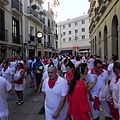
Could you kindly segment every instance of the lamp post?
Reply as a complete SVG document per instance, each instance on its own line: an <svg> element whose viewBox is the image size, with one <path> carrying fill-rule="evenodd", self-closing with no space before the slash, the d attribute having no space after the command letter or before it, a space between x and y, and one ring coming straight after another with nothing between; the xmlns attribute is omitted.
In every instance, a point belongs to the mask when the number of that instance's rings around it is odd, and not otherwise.
<svg viewBox="0 0 120 120"><path fill-rule="evenodd" d="M75 37L76 45L75 56L77 56L77 50L78 48L77 43L78 37L76 33Z"/></svg>
<svg viewBox="0 0 120 120"><path fill-rule="evenodd" d="M43 33L39 31L37 32L38 44L39 42L43 36ZM39 55L38 54L37 50L36 48L36 52L37 54L35 55ZM36 45L38 45L37 43Z"/></svg>

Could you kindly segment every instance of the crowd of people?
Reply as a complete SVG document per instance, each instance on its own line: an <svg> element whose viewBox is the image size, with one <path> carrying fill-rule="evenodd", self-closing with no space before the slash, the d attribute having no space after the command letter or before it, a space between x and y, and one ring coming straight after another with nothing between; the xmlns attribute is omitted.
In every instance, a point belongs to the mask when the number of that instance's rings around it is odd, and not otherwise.
<svg viewBox="0 0 120 120"><path fill-rule="evenodd" d="M120 120L120 84L120 62L114 54L111 60L108 60L106 56L103 61L99 56L92 55L87 57L84 53L82 56L75 56L59 55L52 58L44 58L40 59L39 57L32 58L27 61L23 60L19 56L16 60L13 58L9 59L6 61L0 61L0 75L3 77L0 77L0 85L5 86L0 88L0 99L1 103L0 112L0 119L7 118L3 120L7 120L8 116L7 97L5 94L7 91L11 94L16 94L19 99L15 102L19 105L24 104L23 93L24 88L25 90L25 85L26 81L25 79L29 74L31 79L30 83L30 87L35 89L36 93L44 92L45 96L43 108L41 109L45 109L45 119L48 120L100 120L100 110L103 109L105 117L105 120ZM4 101L6 101L6 110L4 107ZM4 94L4 98L3 95L1 95Z"/></svg>

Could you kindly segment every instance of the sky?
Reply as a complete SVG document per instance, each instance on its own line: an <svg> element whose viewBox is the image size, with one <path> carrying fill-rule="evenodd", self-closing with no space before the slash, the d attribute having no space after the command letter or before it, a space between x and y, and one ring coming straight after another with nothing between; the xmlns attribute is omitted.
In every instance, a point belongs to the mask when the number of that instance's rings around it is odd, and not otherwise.
<svg viewBox="0 0 120 120"><path fill-rule="evenodd" d="M57 9L58 11L58 16L57 20L60 21L64 21L70 18L70 19L73 18L78 17L84 15L84 13L87 14L89 8L89 4L88 0L59 0L60 5L59 5Z"/></svg>

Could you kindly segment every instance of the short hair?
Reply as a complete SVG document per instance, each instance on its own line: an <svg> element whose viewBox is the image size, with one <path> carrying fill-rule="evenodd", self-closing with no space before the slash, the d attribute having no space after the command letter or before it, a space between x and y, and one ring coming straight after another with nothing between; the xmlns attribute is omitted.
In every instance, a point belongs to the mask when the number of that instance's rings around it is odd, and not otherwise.
<svg viewBox="0 0 120 120"><path fill-rule="evenodd" d="M113 68L115 68L120 69L120 62L116 61L115 63L114 61L114 65Z"/></svg>
<svg viewBox="0 0 120 120"><path fill-rule="evenodd" d="M102 61L98 59L97 58L94 62L94 66L96 66L98 64L102 64Z"/></svg>
<svg viewBox="0 0 120 120"><path fill-rule="evenodd" d="M74 65L72 62L68 62L65 66L65 67L69 67L74 69L75 66Z"/></svg>

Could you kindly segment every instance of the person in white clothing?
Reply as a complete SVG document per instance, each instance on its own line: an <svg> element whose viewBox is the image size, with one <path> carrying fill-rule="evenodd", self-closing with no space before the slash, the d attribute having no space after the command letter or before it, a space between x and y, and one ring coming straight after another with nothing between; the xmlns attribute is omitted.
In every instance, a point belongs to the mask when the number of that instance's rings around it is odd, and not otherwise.
<svg viewBox="0 0 120 120"><path fill-rule="evenodd" d="M1 71L1 76L5 78L7 81L11 83L13 78L13 75L14 73L10 67L9 67L7 62L3 62L3 67Z"/></svg>
<svg viewBox="0 0 120 120"><path fill-rule="evenodd" d="M113 55L111 63L109 64L107 69L108 71L110 81L111 80L116 77L115 76L115 75L113 71L113 67L114 63L117 59L117 58L118 57L114 56Z"/></svg>
<svg viewBox="0 0 120 120"><path fill-rule="evenodd" d="M8 93L12 95L16 94L15 93L14 89L12 88L12 84L10 83L4 78L0 76L0 120L8 120L8 115L9 113L7 99L7 95Z"/></svg>
<svg viewBox="0 0 120 120"><path fill-rule="evenodd" d="M118 120L120 120L120 60L115 62L114 61L113 70L116 76L116 77L111 80L110 86L110 90L112 90L111 95L110 99L109 97L109 102L113 102L114 106L114 108L112 108L115 112L115 114L113 114L113 119ZM114 101L111 101L112 100Z"/></svg>
<svg viewBox="0 0 120 120"><path fill-rule="evenodd" d="M24 68L22 63L18 63L17 65L17 69L14 75L14 81L13 79L12 83L15 83L15 91L17 95L18 99L16 102L19 106L20 105L24 103L23 98L23 91L25 88L25 82L24 75L25 73Z"/></svg>
<svg viewBox="0 0 120 120"><path fill-rule="evenodd" d="M57 71L56 67L52 66L51 65L48 69L48 76L49 76L48 78L44 80L42 87L42 91L45 92L46 97L45 98L45 114L46 120L65 120L67 115L67 110L68 108L66 98L68 91L68 86L67 81L63 78L57 75Z"/></svg>
<svg viewBox="0 0 120 120"><path fill-rule="evenodd" d="M94 62L93 55L91 55L91 57L88 61L88 69L91 70L94 66Z"/></svg>
<svg viewBox="0 0 120 120"><path fill-rule="evenodd" d="M103 85L105 84L106 80L107 78L108 80L108 72L104 70L102 70L102 61L100 60L95 60L94 63L94 68L92 70L88 71L88 73L86 77L86 81L88 85L89 93L90 100L92 111L93 116L94 120L99 120L100 118L99 119L100 115L100 105L101 103L103 110L104 108L105 116L105 120L111 120L111 116L109 107L107 101L107 97L104 101L100 101L99 97L100 91L101 90Z"/></svg>

